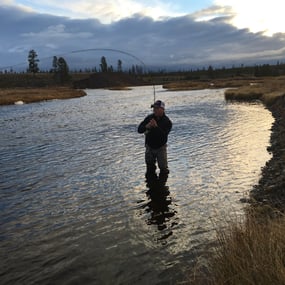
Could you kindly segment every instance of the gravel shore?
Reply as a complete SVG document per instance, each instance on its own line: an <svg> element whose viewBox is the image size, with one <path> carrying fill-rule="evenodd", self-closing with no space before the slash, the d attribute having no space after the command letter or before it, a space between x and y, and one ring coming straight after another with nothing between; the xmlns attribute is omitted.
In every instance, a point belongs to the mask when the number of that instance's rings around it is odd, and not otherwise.
<svg viewBox="0 0 285 285"><path fill-rule="evenodd" d="M253 201L260 203L267 204L284 212L285 212L285 95L281 96L271 105L266 107L271 111L275 121L272 128L271 141L271 145L268 149L269 152L272 153L272 157L270 161L268 161L262 171L262 177L259 182L259 183L251 192L251 197Z"/></svg>

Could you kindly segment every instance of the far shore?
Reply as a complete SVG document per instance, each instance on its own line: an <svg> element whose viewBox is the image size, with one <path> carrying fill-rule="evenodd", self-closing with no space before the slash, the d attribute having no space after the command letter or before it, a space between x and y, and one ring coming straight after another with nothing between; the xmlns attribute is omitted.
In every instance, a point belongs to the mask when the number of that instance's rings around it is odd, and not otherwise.
<svg viewBox="0 0 285 285"><path fill-rule="evenodd" d="M0 105L24 104L57 99L66 99L77 98L85 96L87 94L83 90L79 90L68 87L53 87L51 88L16 88L0 89Z"/></svg>
<svg viewBox="0 0 285 285"><path fill-rule="evenodd" d="M163 85L163 88L168 90L169 91L187 91L207 89L234 88L253 85L260 84L264 81L264 79L255 77L235 77L231 78L216 79L194 80L182 80L174 82L171 82Z"/></svg>
<svg viewBox="0 0 285 285"><path fill-rule="evenodd" d="M243 101L245 102L258 100L264 103L266 107L273 105L280 97L284 96L285 92L285 76L278 77L265 78L259 82L254 83L246 85L242 85L242 86L236 89L230 89L226 90L225 95L225 99L230 101Z"/></svg>
<svg viewBox="0 0 285 285"><path fill-rule="evenodd" d="M209 89L234 88L226 91L226 100L232 100L245 101L249 99L254 100L263 100L267 102L281 95L285 88L285 76L273 77L267 77L263 78L259 77L250 76L248 77L236 77L220 79L192 80L180 80L163 84L163 88L169 91L187 91ZM81 97L86 95L82 88L77 89L70 87L61 87L57 86L45 87L12 87L11 83L5 88L0 88L0 105L9 105L17 103L30 103L56 99L67 99ZM114 86L109 82L105 82L105 88L114 91L124 91L131 90L130 86L137 86L134 81L132 85L122 82L121 85L117 82L120 78L116 81L118 84ZM20 78L18 83L25 84L25 80ZM149 82L144 85L150 85L153 83Z"/></svg>
<svg viewBox="0 0 285 285"><path fill-rule="evenodd" d="M119 86L117 87L112 87L108 88L108 90L113 91L129 91L133 89L129 87L123 87Z"/></svg>

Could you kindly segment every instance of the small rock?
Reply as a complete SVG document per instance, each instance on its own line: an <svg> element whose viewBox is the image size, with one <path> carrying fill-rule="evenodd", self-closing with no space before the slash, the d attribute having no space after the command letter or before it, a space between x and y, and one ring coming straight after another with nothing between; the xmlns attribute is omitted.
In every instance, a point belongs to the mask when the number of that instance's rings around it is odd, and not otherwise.
<svg viewBox="0 0 285 285"><path fill-rule="evenodd" d="M25 103L22 101L17 101L13 103L16 105L23 105Z"/></svg>

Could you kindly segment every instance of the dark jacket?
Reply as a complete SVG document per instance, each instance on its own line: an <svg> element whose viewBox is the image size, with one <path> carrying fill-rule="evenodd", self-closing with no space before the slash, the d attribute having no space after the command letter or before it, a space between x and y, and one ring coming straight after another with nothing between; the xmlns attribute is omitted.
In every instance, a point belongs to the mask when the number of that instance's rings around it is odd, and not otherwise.
<svg viewBox="0 0 285 285"><path fill-rule="evenodd" d="M145 133L145 144L152 148L157 149L163 146L167 143L168 137L169 132L170 132L172 127L172 123L168 117L164 114L162 117L158 118L153 115L155 114L151 114L145 118L143 122L141 122L138 128L138 132L141 133ZM155 119L157 123L158 127L149 129L146 129L146 125L153 119Z"/></svg>

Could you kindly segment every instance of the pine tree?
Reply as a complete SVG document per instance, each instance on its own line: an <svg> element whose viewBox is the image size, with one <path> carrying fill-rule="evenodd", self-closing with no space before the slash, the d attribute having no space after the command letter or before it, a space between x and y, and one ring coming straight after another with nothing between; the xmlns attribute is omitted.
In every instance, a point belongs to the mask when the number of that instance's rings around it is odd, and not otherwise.
<svg viewBox="0 0 285 285"><path fill-rule="evenodd" d="M122 61L119 59L118 61L117 72L121 73L122 71Z"/></svg>
<svg viewBox="0 0 285 285"><path fill-rule="evenodd" d="M52 68L52 72L56 73L58 68L58 60L56 56L53 57Z"/></svg>
<svg viewBox="0 0 285 285"><path fill-rule="evenodd" d="M63 57L60 57L57 62L57 68L58 68L57 72L59 76L59 80L61 84L65 83L65 82L69 81L70 78L69 73L69 69L68 65L66 61Z"/></svg>
<svg viewBox="0 0 285 285"><path fill-rule="evenodd" d="M105 57L103 56L101 59L101 65L100 63L101 72L108 72L108 65Z"/></svg>
<svg viewBox="0 0 285 285"><path fill-rule="evenodd" d="M68 65L65 59L62 57L57 58L55 55L53 58L52 69L53 74L54 72L54 78L57 83L62 84L63 84L69 81L70 80L69 69Z"/></svg>
<svg viewBox="0 0 285 285"><path fill-rule="evenodd" d="M36 50L30 50L28 56L29 67L28 68L28 72L30 72L34 74L38 72L39 72L39 68L38 65L39 59L37 58L38 56L36 52L34 51Z"/></svg>

